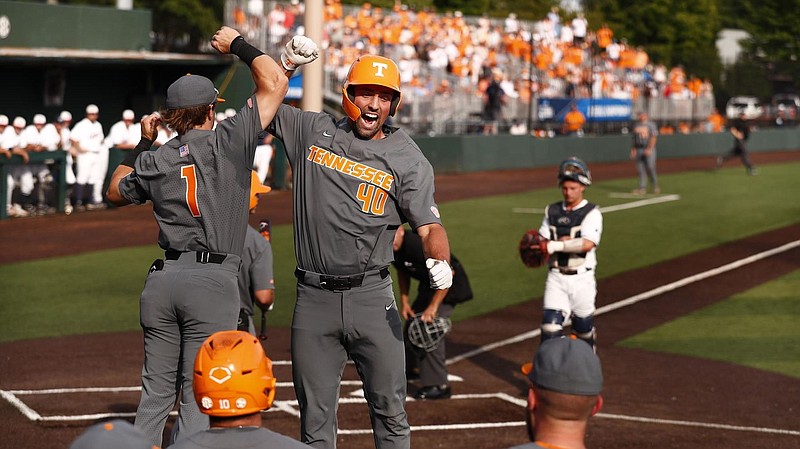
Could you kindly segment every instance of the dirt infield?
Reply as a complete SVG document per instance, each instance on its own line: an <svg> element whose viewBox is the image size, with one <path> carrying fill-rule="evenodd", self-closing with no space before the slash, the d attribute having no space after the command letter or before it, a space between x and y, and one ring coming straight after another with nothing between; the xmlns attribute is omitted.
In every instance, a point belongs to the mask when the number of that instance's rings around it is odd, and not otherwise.
<svg viewBox="0 0 800 449"><path fill-rule="evenodd" d="M800 249L795 248L744 266L597 316L600 352L605 374L605 407L590 425L588 441L592 448L680 448L747 447L793 448L800 446L800 422L797 418L798 379L722 362L623 348L614 343L797 269L800 264ZM0 344L3 371L0 388L14 395L0 402L0 428L6 432L0 447L64 448L93 421L76 417L98 413L133 413L138 402L138 391L127 387L138 387L142 355L141 333L129 332L116 334L86 335ZM540 320L541 299L534 300L458 323L448 338L449 373L462 379L452 381L455 397L447 401L408 401L413 448L503 448L526 442L522 407L526 385L518 367L531 357L538 340L528 337ZM132 207L70 216L42 217L0 223L5 236L13 235L17 245L0 253L0 264L121 246L152 244L157 235L149 207ZM793 226L599 281L598 310L653 289L800 239L800 225ZM526 190L553 185L553 168L437 177L438 201ZM280 385L277 396L278 405L264 415L266 427L296 438L298 426L290 381L288 328L272 328L268 347ZM350 449L373 448L365 404L353 393L361 390L355 381L342 386L343 401L339 407L340 447ZM288 192L274 192L257 216L268 214L275 223L290 223L291 198ZM710 158L659 161L659 173L707 169L712 163ZM600 164L591 166L596 180L632 176L631 164ZM754 154L756 164L800 159L799 153ZM355 370L349 366L344 379L357 381ZM19 410L47 418L36 423ZM48 229L59 229L58 235L72 235L66 243ZM87 387L108 387L90 392ZM71 388L76 390L42 391Z"/></svg>

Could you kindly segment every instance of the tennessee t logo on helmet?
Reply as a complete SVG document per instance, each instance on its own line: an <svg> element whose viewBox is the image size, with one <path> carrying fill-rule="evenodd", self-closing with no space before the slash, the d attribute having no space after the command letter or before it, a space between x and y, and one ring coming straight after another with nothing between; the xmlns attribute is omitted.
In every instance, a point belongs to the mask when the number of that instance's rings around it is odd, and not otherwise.
<svg viewBox="0 0 800 449"><path fill-rule="evenodd" d="M357 121L361 114L361 110L354 103L354 95L350 87L358 85L374 85L386 87L396 92L391 104L389 115L394 116L401 102L400 77L398 66L391 59L375 55L362 55L354 61L350 68L342 90L342 105L345 112L351 120Z"/></svg>
<svg viewBox="0 0 800 449"><path fill-rule="evenodd" d="M372 66L376 68L377 69L376 71L375 76L380 77L384 77L383 71L384 69L388 69L388 65L384 63L377 62L373 62Z"/></svg>

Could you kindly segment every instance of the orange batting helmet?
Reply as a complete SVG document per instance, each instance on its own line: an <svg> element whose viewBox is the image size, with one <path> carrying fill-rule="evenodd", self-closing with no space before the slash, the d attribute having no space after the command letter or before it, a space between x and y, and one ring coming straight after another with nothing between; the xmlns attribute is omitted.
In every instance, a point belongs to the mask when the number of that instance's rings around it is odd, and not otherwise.
<svg viewBox="0 0 800 449"><path fill-rule="evenodd" d="M394 116L401 101L402 94L400 88L400 76L398 67L392 59L374 55L362 55L352 63L342 90L342 105L346 114L354 121L360 117L362 111L354 103L354 94L349 88L356 85L378 85L393 89L397 94L391 103L390 116Z"/></svg>
<svg viewBox="0 0 800 449"><path fill-rule="evenodd" d="M271 192L271 187L263 185L259 179L256 172L252 170L251 175L250 200L249 209L254 209L258 204L258 194Z"/></svg>
<svg viewBox="0 0 800 449"><path fill-rule="evenodd" d="M218 417L227 417L251 414L270 408L274 400L276 383L272 370L272 362L266 356L259 340L251 334L241 331L221 331L210 336L203 344L196 358L194 368L194 396L202 413Z"/></svg>

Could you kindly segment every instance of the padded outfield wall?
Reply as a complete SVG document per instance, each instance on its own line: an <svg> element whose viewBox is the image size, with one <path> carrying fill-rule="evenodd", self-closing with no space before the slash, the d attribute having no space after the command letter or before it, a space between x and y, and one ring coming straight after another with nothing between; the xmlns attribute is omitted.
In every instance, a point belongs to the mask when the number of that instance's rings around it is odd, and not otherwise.
<svg viewBox="0 0 800 449"><path fill-rule="evenodd" d="M568 156L576 156L588 162L615 162L629 160L632 135L622 135L544 138L504 135L490 136L476 135L457 136L415 136L415 140L438 173L456 173L551 166L555 166ZM657 158L672 158L717 155L729 150L733 143L733 138L728 132L659 136L657 143ZM765 129L752 132L747 146L752 152L800 150L800 127L783 129Z"/></svg>

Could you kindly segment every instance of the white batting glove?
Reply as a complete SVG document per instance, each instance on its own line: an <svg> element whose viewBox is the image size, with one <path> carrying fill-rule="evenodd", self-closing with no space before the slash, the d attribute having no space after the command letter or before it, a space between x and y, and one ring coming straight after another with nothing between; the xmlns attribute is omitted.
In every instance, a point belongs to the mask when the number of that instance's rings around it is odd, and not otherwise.
<svg viewBox="0 0 800 449"><path fill-rule="evenodd" d="M319 57L319 49L316 43L311 39L305 36L299 35L295 35L286 45L280 57L284 70L291 71L295 70L298 66L310 63Z"/></svg>
<svg viewBox="0 0 800 449"><path fill-rule="evenodd" d="M426 261L426 267L428 268L431 288L441 290L450 288L453 280L453 275L451 267L446 260L437 260L429 257Z"/></svg>

